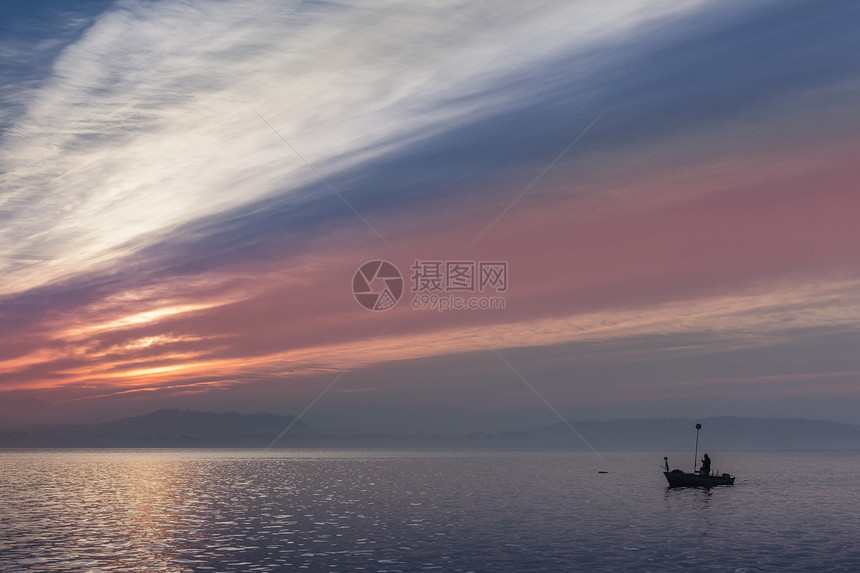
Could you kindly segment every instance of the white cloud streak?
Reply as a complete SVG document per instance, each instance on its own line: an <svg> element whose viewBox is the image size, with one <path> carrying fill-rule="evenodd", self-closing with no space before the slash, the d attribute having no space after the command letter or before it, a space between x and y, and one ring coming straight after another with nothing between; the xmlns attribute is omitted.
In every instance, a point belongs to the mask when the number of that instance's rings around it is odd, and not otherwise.
<svg viewBox="0 0 860 573"><path fill-rule="evenodd" d="M508 91L493 88L505 77L563 53L587 53L589 48L631 34L633 30L690 10L702 2L626 0L612 3L549 1L538 2L376 1L359 5L264 1L254 2L123 2L101 16L80 40L66 49L54 64L53 76L26 94L27 110L0 141L0 274L0 294L19 292L112 263L182 224L278 193L295 194L297 189L316 178L255 115L255 109L327 176L445 129L463 119L492 113L542 87L519 84ZM583 74L596 64L583 62Z"/></svg>

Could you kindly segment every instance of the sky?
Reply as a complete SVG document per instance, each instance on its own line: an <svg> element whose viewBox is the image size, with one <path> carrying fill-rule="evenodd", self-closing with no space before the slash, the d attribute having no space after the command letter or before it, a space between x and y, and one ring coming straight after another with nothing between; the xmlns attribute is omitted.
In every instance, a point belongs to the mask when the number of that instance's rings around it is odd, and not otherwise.
<svg viewBox="0 0 860 573"><path fill-rule="evenodd" d="M299 413L310 426L344 432L392 431L442 433L524 428L575 419L736 415L811 418L860 423L860 117L860 5L851 1L473 1L94 1L3 2L0 20L0 425L99 421L166 408ZM397 269L403 279L374 277L355 282L363 263L382 260ZM390 308L367 310L354 289L400 296ZM504 271L504 282L481 281L481 264ZM455 301L489 308L437 308Z"/></svg>

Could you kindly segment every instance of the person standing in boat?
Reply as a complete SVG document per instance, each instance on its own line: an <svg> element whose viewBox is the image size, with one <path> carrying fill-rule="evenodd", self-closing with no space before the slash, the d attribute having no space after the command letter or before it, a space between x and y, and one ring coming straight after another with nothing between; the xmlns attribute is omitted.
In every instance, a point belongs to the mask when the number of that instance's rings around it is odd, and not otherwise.
<svg viewBox="0 0 860 573"><path fill-rule="evenodd" d="M709 455L705 452L702 462L702 466L700 470L700 475L706 476L710 474L711 468L711 461Z"/></svg>

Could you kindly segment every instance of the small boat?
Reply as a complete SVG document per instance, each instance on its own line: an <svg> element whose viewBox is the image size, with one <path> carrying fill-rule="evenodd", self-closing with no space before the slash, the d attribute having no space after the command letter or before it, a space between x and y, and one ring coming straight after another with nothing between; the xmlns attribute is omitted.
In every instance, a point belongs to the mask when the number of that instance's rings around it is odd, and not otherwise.
<svg viewBox="0 0 860 573"><path fill-rule="evenodd" d="M679 469L669 470L668 458L664 456L664 475L669 483L669 487L708 487L727 485L733 485L736 477L726 473L718 473L710 471L710 458L705 454L704 464L702 469L691 473L683 471ZM699 431L702 426L697 423L696 426L697 433L696 438L696 452L694 456L694 463L697 458L698 442Z"/></svg>
<svg viewBox="0 0 860 573"><path fill-rule="evenodd" d="M708 487L734 484L735 477L726 473L710 475L702 475L698 473L690 473L677 469L670 471L667 469L664 473L670 487ZM668 462L666 466L668 469Z"/></svg>

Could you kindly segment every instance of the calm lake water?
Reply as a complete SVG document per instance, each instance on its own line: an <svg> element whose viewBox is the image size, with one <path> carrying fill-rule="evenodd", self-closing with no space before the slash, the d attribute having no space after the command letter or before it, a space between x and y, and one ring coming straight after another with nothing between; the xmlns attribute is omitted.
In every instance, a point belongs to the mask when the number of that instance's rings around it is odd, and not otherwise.
<svg viewBox="0 0 860 573"><path fill-rule="evenodd" d="M667 453L672 467L690 468L692 452L611 452L601 459L584 452L137 450L0 450L0 571L17 571L412 571L431 570L454 571L860 571L859 452L710 452L715 469L739 476L734 487L668 490L659 467Z"/></svg>

